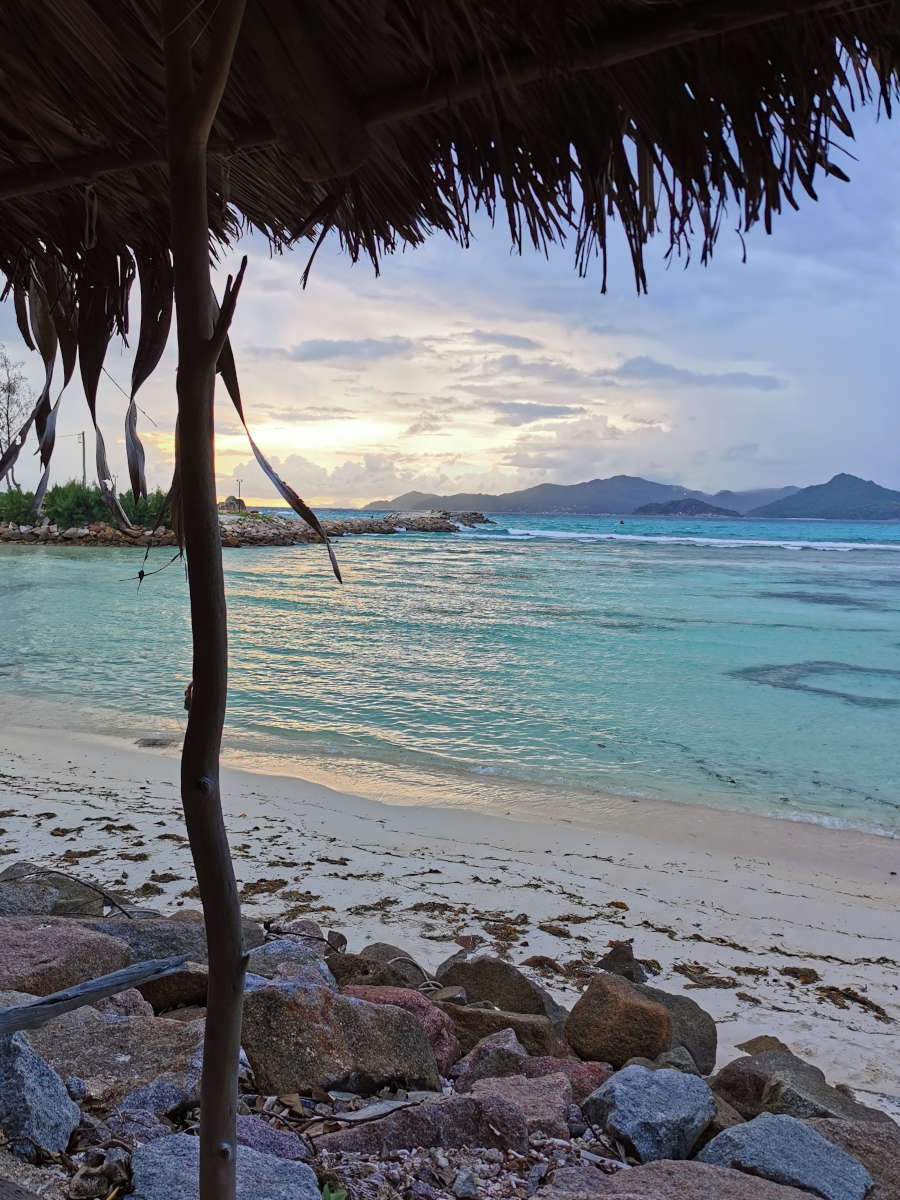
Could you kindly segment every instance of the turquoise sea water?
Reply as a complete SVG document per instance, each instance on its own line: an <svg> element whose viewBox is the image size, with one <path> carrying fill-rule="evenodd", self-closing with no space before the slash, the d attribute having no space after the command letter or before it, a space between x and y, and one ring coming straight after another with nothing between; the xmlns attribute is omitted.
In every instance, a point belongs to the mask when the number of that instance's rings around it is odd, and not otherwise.
<svg viewBox="0 0 900 1200"><path fill-rule="evenodd" d="M353 777L382 795L444 791L451 802L515 804L514 780L530 781L535 804L552 811L557 787L577 797L587 816L598 792L665 798L895 833L900 827L897 734L900 727L900 524L773 522L511 516L460 534L345 538L335 544L347 583L335 584L320 546L225 551L231 634L231 686L226 743L236 756L286 770L303 761ZM136 586L139 551L0 547L0 689L16 696L63 702L72 719L128 736L157 728L177 732L190 665L185 575L178 564Z"/></svg>

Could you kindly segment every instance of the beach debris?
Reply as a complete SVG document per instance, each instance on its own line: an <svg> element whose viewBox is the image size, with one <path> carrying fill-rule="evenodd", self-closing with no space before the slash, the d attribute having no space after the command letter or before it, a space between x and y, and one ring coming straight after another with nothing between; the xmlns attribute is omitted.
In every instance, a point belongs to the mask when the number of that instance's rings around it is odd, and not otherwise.
<svg viewBox="0 0 900 1200"><path fill-rule="evenodd" d="M815 969L810 967L788 966L787 967L779 968L778 973L782 976L795 980L802 984L807 985L818 982L821 977Z"/></svg>
<svg viewBox="0 0 900 1200"><path fill-rule="evenodd" d="M571 930L559 924L552 922L543 922L538 925L539 930L557 938L568 939L572 937Z"/></svg>
<svg viewBox="0 0 900 1200"><path fill-rule="evenodd" d="M131 961L131 951L124 940L91 929L64 917L25 917L0 917L0 990L18 991L43 996L61 990L122 968ZM138 957L155 958L166 955L147 955Z"/></svg>
<svg viewBox="0 0 900 1200"><path fill-rule="evenodd" d="M428 1037L435 1055L436 1062L441 1075L446 1076L459 1057L460 1051L459 1043L455 1035L452 1022L445 1012L438 1008L428 994L407 988L379 987L361 985L344 987L343 994L377 1004L392 1005L411 1013L422 1025Z"/></svg>
<svg viewBox="0 0 900 1200"><path fill-rule="evenodd" d="M758 997L750 993L743 991L737 991L735 994L738 999L757 1007L762 1006L762 1000Z"/></svg>
<svg viewBox="0 0 900 1200"><path fill-rule="evenodd" d="M453 1072L457 1092L464 1093L471 1090L475 1083L485 1078L494 1078L520 1074L528 1054L510 1027L481 1039L456 1065Z"/></svg>
<svg viewBox="0 0 900 1200"><path fill-rule="evenodd" d="M534 982L522 971L511 963L491 955L482 954L472 958L454 958L438 967L436 973L438 979L445 985L464 986L469 1001L488 1001L500 1009L513 1012L546 1016L560 1034L568 1014L542 986Z"/></svg>
<svg viewBox="0 0 900 1200"><path fill-rule="evenodd" d="M600 1126L626 1144L641 1162L663 1159L685 1159L689 1157L698 1138L715 1115L716 1104L707 1082L695 1076L669 1069L650 1070L635 1064L617 1072L582 1103L582 1112L589 1123Z"/></svg>
<svg viewBox="0 0 900 1200"><path fill-rule="evenodd" d="M625 901L618 900L607 901L607 907L626 912L629 911L629 906Z"/></svg>
<svg viewBox="0 0 900 1200"><path fill-rule="evenodd" d="M638 1056L654 1058L670 1046L671 1031L669 1013L664 1005L639 993L635 986L619 976L603 972L596 974L571 1011L565 1025L565 1038L582 1059L607 1062L618 1068L631 1058Z"/></svg>
<svg viewBox="0 0 900 1200"><path fill-rule="evenodd" d="M433 1049L420 1019L397 1007L377 1004L334 993L325 987L296 986L292 991L280 981L250 992L245 999L242 1041L260 1090L276 1094L340 1087L366 1094L390 1084L438 1090L440 1079Z"/></svg>
<svg viewBox="0 0 900 1200"><path fill-rule="evenodd" d="M749 1121L720 1133L701 1150L698 1156L699 1161L740 1170L758 1177L811 1192L827 1200L862 1200L873 1185L872 1178L860 1163L814 1130L792 1116L764 1113Z"/></svg>
<svg viewBox="0 0 900 1200"><path fill-rule="evenodd" d="M738 986L737 981L733 976L718 975L702 964L697 962L674 962L673 970L689 979L690 983L684 986L688 988L733 988Z"/></svg>
<svg viewBox="0 0 900 1200"><path fill-rule="evenodd" d="M70 1135L79 1124L80 1114L78 1106L72 1101L60 1075L33 1048L23 1032L0 1037L0 1125L7 1148L19 1157L34 1159L38 1150L60 1151L66 1148Z"/></svg>
<svg viewBox="0 0 900 1200"><path fill-rule="evenodd" d="M189 1200L196 1195L199 1154L199 1140L186 1133L178 1133L166 1138L160 1138L139 1147L132 1156L133 1192L132 1200ZM315 1172L303 1162L292 1161L245 1146L237 1156L237 1190L240 1197L263 1197L267 1200L322 1200Z"/></svg>
<svg viewBox="0 0 900 1200"><path fill-rule="evenodd" d="M768 1050L761 1053L736 1059L724 1067L710 1079L710 1086L748 1120L764 1112L800 1117L828 1117L881 1122L891 1120L880 1110L862 1105L837 1088L829 1085L821 1069L785 1050Z"/></svg>
<svg viewBox="0 0 900 1200"><path fill-rule="evenodd" d="M288 880L281 878L261 878L244 884L241 889L240 894L241 901L245 901L260 895L270 895L279 891L287 886Z"/></svg>
<svg viewBox="0 0 900 1200"><path fill-rule="evenodd" d="M495 1076L479 1079L471 1085L471 1093L477 1097L498 1096L516 1105L524 1114L529 1135L542 1134L547 1137L565 1139L569 1137L568 1110L573 1101L572 1085L564 1074L558 1073L528 1079L524 1074L506 1074L502 1077Z"/></svg>
<svg viewBox="0 0 900 1200"><path fill-rule="evenodd" d="M875 1019L883 1023L893 1023L885 1009L852 987L823 986L816 987L816 993L826 1000L840 1008L847 1009L852 1003L873 1014Z"/></svg>

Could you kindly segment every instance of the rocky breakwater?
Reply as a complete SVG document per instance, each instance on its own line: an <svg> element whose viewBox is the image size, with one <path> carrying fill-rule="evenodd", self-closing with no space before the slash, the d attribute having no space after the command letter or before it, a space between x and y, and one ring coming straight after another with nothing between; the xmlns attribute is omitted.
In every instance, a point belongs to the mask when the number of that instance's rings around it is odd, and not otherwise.
<svg viewBox="0 0 900 1200"><path fill-rule="evenodd" d="M62 528L45 518L32 524L0 523L0 542L33 545L90 546L175 546L175 533L168 527L146 528L137 527L121 528L102 522ZM433 511L421 513L392 513L387 515L322 521L329 539L367 534L388 535L407 533L457 533L460 529L494 523L482 514L473 512L457 513ZM321 538L301 521L286 516L228 507L220 510L220 528L223 546L234 548L261 546L290 546L320 542Z"/></svg>
<svg viewBox="0 0 900 1200"><path fill-rule="evenodd" d="M716 1024L696 1003L598 969L569 1013L524 971L493 955L458 955L432 970L401 947L378 942L348 954L345 936L305 918L270 932L248 921L244 932L249 950L238 1127L238 1196L307 1199L344 1192L350 1200L590 1200L605 1196L672 1200L899 1200L900 1130L884 1112L865 1106L771 1037L716 1072ZM131 909L129 917L72 914L68 897L6 877L6 916L0 925L0 1004L10 1005L152 952L187 952L197 959L165 979L0 1040L0 1127L8 1151L37 1165L36 1193L79 1198L133 1193L137 1200L195 1198L197 1094L205 1010L205 946L195 914L172 917Z"/></svg>
<svg viewBox="0 0 900 1200"><path fill-rule="evenodd" d="M429 511L420 513L391 513L381 516L335 519L323 519L322 524L330 539L363 535L392 535L406 533L457 533L462 528L471 528L477 525L493 523L483 514L475 512L455 513L440 511ZM258 545L281 546L321 542L321 538L303 522L276 514L250 511L244 513L222 513L220 517L223 545L230 547L245 547Z"/></svg>

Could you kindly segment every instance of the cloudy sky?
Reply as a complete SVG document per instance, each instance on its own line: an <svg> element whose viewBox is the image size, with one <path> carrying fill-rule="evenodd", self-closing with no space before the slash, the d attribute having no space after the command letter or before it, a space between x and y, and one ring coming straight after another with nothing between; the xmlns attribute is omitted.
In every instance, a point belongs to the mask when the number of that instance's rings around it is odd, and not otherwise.
<svg viewBox="0 0 900 1200"><path fill-rule="evenodd" d="M900 341L900 124L859 116L852 159L838 159L854 181L821 180L820 200L781 217L771 238L756 229L743 245L727 219L711 266L665 264L663 239L648 249L650 296L637 297L625 249L613 232L609 292L601 295L599 267L579 280L570 248L555 249L549 261L536 254L510 255L504 229L482 225L467 252L438 235L422 248L388 258L378 279L368 264L353 266L326 242L305 292L299 286L308 248L274 259L259 240L244 242L250 261L232 334L248 418L258 442L304 498L321 505L355 505L412 490L501 492L548 481L567 483L624 472L708 490L819 482L843 469L900 489L897 346ZM166 485L171 472L175 357L173 344L139 398L150 484ZM218 402L218 489L266 502L275 495L255 463L225 398ZM122 428L125 400L114 384L129 385L131 353L111 347L99 403L111 461L123 488L127 483ZM81 475L80 449L74 434L90 425L83 397L73 384L61 407L55 478ZM20 342L10 303L0 307L0 339L37 382L39 364ZM35 479L33 456L26 451L18 474L26 485Z"/></svg>

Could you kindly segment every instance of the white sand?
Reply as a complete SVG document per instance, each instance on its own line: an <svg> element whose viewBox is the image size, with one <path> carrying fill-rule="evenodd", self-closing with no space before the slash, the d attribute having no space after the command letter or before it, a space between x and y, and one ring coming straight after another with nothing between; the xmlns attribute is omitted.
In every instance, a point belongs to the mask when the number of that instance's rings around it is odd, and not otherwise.
<svg viewBox="0 0 900 1200"><path fill-rule="evenodd" d="M526 915L509 950L515 962L540 953L563 963L590 951L602 956L610 939L633 938L636 956L658 960L662 973L650 982L680 992L690 981L673 969L675 963L698 962L719 976L735 976L736 986L686 990L719 1022L720 1064L735 1056L735 1045L757 1034L775 1034L837 1081L874 1092L899 1093L900 947L900 841L804 824L676 805L611 799L591 828L573 821L511 819L440 807L440 795L424 796L419 806L386 804L307 781L229 768L222 779L238 880L284 879L276 892L246 899L245 913L262 919L298 909L347 934L353 951L374 938L401 944L432 968L457 949L458 934L481 934L487 950L494 944L492 917ZM3 703L5 747L0 753L1 865L21 858L62 867L133 895L149 882L161 890L143 901L165 911L176 905L197 906L179 809L177 747L144 751L114 738L62 733L56 728L16 727L17 712ZM854 1003L841 1009L816 991L821 985L856 989L887 1011L887 1024ZM781 967L813 967L822 979L806 986L778 973ZM556 980L551 990L571 1005L578 991ZM568 939L536 928L548 921L570 930ZM451 906L447 911L412 909L429 901ZM765 968L761 977L736 972L741 967ZM546 812L554 812L554 793L547 789Z"/></svg>

